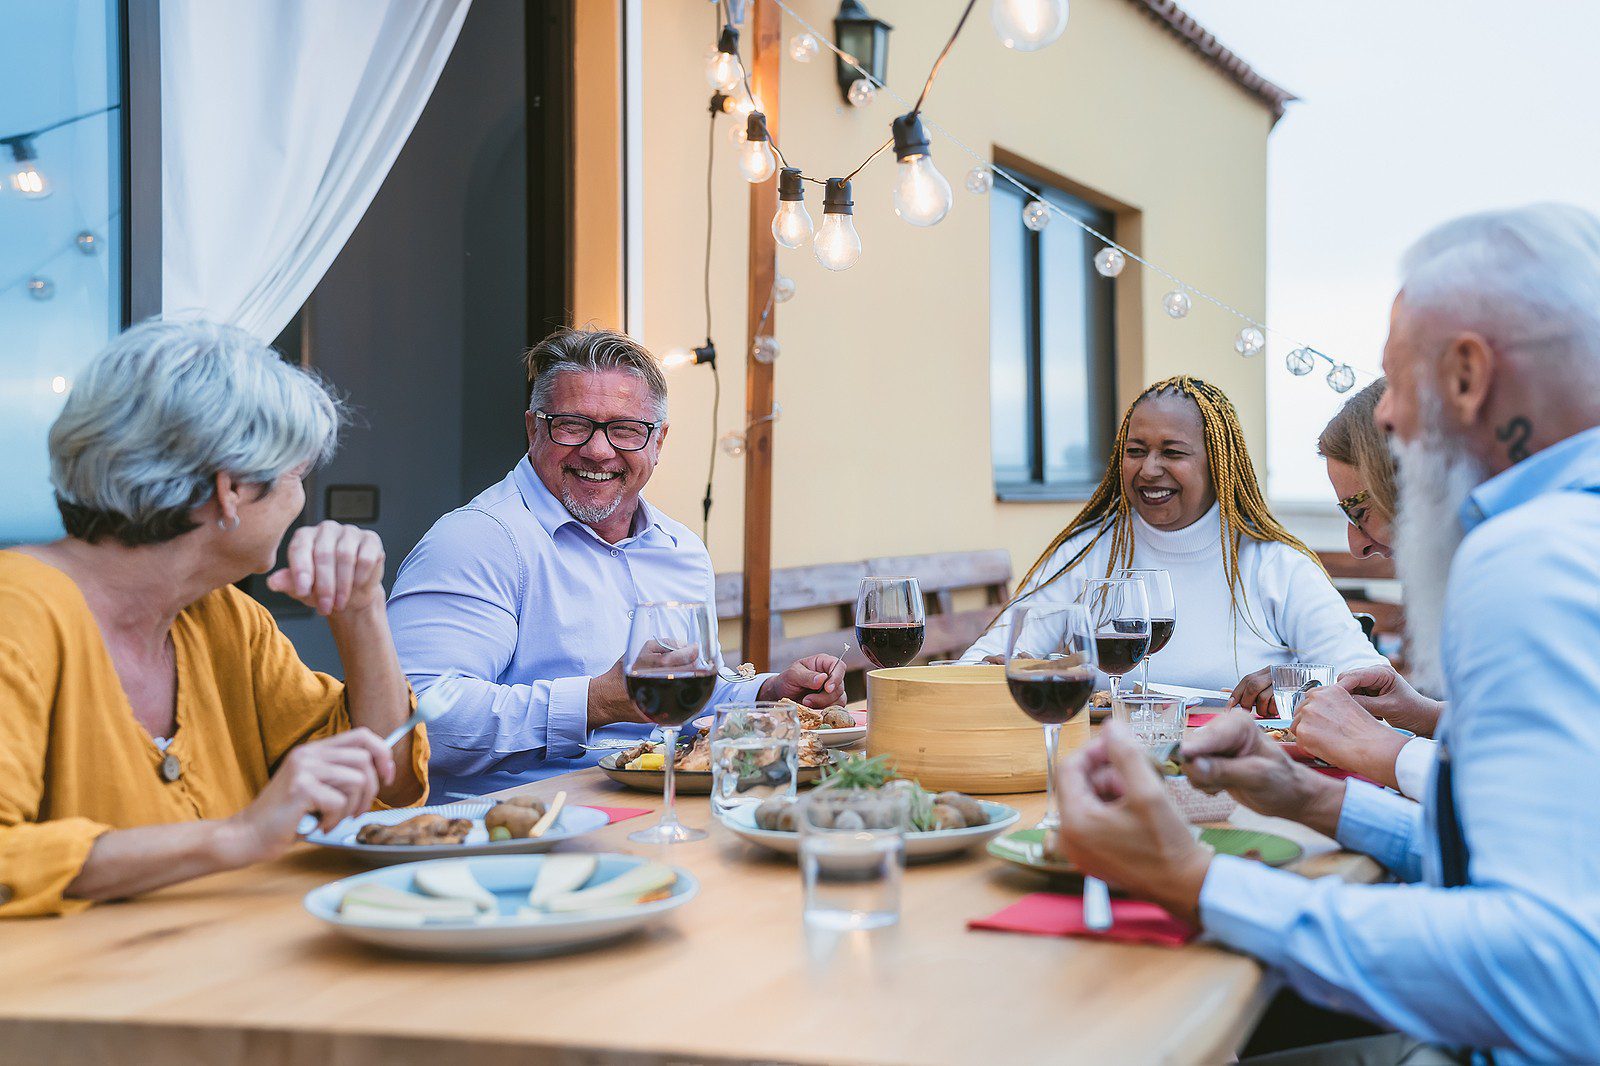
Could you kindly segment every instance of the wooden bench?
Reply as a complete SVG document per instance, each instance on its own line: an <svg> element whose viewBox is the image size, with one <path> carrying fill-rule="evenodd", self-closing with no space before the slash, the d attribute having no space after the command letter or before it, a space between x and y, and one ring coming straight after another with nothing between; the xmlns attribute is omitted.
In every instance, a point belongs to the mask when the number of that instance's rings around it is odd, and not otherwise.
<svg viewBox="0 0 1600 1066"><path fill-rule="evenodd" d="M917 662L956 657L974 642L1009 597L1012 572L1009 552L992 550L878 558L860 561L775 569L772 573L771 669L781 669L801 658L816 654L838 654L847 642L851 647L846 659L848 688L856 695L865 688L860 672L873 667L855 645L854 610L861 580L868 576L908 576L917 578L926 600L926 635ZM743 574L736 572L716 575L716 598L719 626L730 665L740 661L731 646L741 608ZM786 632L785 615L807 611L833 611L820 631L793 636ZM981 599L981 603L957 604L959 593L962 601Z"/></svg>

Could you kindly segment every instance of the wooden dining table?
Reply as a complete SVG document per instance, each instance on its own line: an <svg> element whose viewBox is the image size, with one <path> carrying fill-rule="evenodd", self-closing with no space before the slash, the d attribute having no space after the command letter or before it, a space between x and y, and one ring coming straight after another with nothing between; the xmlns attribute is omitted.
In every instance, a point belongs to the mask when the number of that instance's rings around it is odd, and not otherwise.
<svg viewBox="0 0 1600 1066"><path fill-rule="evenodd" d="M904 876L901 921L888 929L840 934L809 932L802 923L802 887L795 861L741 840L714 821L706 797L678 797L681 819L710 829L708 841L643 848L625 839L646 817L616 822L558 849L652 855L692 872L701 894L655 928L620 942L575 954L511 961L451 961L395 955L345 939L302 909L306 891L360 869L341 854L304 845L277 861L206 878L63 918L13 920L0 925L0 1064L334 1064L338 1066L497 1066L514 1063L846 1063L1219 1062L1241 1046L1276 987L1252 959L1197 941L1179 949L973 930L966 925L1036 891L1067 887L975 851L956 859L910 866ZM1298 872L1373 881L1380 869L1305 828L1239 810L1233 822L1290 836L1307 850ZM570 803L660 809L661 797L623 789L596 769L584 769L514 790L548 797L565 790ZM1042 815L1044 795L988 796L1019 808L1026 826Z"/></svg>

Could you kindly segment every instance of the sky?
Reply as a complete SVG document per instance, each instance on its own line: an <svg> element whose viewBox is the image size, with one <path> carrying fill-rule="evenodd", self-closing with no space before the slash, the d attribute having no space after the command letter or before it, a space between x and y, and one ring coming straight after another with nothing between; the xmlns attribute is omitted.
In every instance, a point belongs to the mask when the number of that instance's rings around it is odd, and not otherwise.
<svg viewBox="0 0 1600 1066"><path fill-rule="evenodd" d="M1438 222L1473 211L1545 200L1569 201L1600 213L1600 65L1593 52L1600 35L1600 0L1229 0L1179 0L1186 11L1263 75L1300 96L1270 137L1267 319L1271 325L1360 369L1358 387L1377 375L1401 255L1411 241ZM1298 379L1283 369L1290 342L1268 341L1269 493L1275 501L1332 501L1315 449L1315 435L1342 400L1324 383L1322 370Z"/></svg>

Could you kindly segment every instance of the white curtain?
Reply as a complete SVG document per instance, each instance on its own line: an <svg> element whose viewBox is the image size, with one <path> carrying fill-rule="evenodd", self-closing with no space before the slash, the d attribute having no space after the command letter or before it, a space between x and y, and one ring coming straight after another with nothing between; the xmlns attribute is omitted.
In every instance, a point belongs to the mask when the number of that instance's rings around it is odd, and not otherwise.
<svg viewBox="0 0 1600 1066"><path fill-rule="evenodd" d="M163 0L160 6L163 200L163 303L166 313L196 313L238 325L267 342L278 335L311 293L365 212L414 126L440 74L465 18L471 0Z"/></svg>

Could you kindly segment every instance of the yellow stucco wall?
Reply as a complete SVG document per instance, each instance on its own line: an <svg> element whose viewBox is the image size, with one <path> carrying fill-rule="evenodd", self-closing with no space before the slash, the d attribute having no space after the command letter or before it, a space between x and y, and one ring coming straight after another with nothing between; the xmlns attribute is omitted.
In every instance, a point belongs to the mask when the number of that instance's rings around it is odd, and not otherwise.
<svg viewBox="0 0 1600 1066"><path fill-rule="evenodd" d="M866 251L856 268L833 275L816 264L808 249L780 250L779 269L797 280L798 296L777 311L777 395L784 411L776 437L774 565L785 566L890 554L1007 547L1020 570L1076 510L1070 503L998 503L994 497L989 448L988 202L961 189L970 161L935 134L934 158L957 191L954 210L932 230L911 227L892 215L893 154L882 155L855 183L856 220ZM1007 150L1137 210L1140 247L1180 276L1257 315L1264 304L1267 109L1124 0L1074 0L1067 33L1055 46L1033 54L1010 53L997 42L982 4L946 65L927 107L927 115L980 151ZM658 350L704 337L700 275L705 216L706 87L701 59L714 35L713 6L702 0L648 0L643 4L644 280L642 339ZM1184 321L1168 320L1160 306L1166 280L1131 267L1118 284L1140 286L1120 298L1140 328L1125 331L1123 396L1152 380L1183 370L1224 386L1238 406L1259 461L1265 444L1264 365L1232 353L1237 321L1200 301ZM842 105L828 58L798 65L784 56L779 144L810 174L849 169L886 137L897 107L886 95L862 111ZM748 186L738 176L722 118L717 134L713 333L723 354L720 432L743 425ZM648 495L667 511L698 528L710 435L711 379L704 367L672 374L672 433ZM871 12L893 24L888 82L911 98L960 9L956 0L871 0ZM742 463L719 455L709 544L718 571L741 566ZM819 26L831 26L834 0L799 0L798 9ZM808 186L808 209L820 224L820 196ZM799 29L786 19L784 40Z"/></svg>

